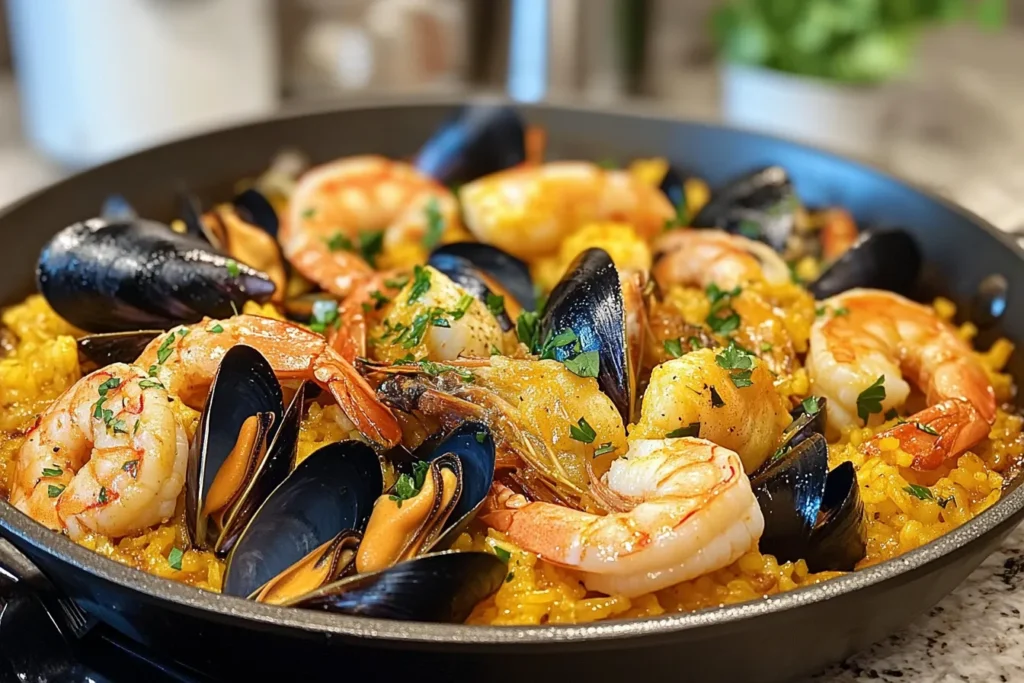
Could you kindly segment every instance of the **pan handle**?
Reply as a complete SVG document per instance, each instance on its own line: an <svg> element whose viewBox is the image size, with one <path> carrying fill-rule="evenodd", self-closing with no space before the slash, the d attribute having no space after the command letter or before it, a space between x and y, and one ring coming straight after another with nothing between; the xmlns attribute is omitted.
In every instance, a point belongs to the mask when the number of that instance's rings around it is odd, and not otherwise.
<svg viewBox="0 0 1024 683"><path fill-rule="evenodd" d="M93 624L92 619L70 598L61 593L34 563L5 539L0 538L0 589L5 592L16 587L20 591L32 594L46 609L51 619L64 636L77 639L85 635Z"/></svg>

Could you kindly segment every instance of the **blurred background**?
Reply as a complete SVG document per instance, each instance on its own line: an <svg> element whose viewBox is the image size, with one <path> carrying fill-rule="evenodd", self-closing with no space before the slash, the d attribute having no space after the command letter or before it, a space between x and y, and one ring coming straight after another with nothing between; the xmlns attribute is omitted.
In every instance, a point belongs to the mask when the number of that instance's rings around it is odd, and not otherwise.
<svg viewBox="0 0 1024 683"><path fill-rule="evenodd" d="M675 116L731 123L796 138L866 159L942 192L1009 230L1024 226L1024 33L1024 0L87 0L0 0L0 205L72 171L182 135L291 108L399 94L434 95L468 92L497 93L528 102L547 100L597 105L640 104Z"/></svg>

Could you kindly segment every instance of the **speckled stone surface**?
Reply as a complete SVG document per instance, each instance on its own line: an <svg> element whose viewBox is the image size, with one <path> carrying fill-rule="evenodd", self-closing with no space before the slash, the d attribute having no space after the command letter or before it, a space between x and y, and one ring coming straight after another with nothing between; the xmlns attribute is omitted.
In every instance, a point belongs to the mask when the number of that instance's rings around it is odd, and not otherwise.
<svg viewBox="0 0 1024 683"><path fill-rule="evenodd" d="M901 632L877 643L872 647L809 679L805 683L849 683L871 681L929 683L970 681L978 683L1024 681L1024 539L1024 527L1019 527L1008 538L1000 550L991 556L955 591Z"/></svg>

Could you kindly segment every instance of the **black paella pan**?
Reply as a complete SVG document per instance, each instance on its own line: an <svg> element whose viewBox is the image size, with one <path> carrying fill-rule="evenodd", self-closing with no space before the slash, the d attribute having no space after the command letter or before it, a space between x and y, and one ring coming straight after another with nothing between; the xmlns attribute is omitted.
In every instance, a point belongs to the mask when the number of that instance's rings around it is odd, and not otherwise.
<svg viewBox="0 0 1024 683"><path fill-rule="evenodd" d="M953 589L996 547L1024 515L1024 490L1014 485L997 505L939 540L888 562L827 582L747 604L637 621L615 621L582 626L484 627L392 622L276 607L205 592L114 563L46 529L0 501L0 534L36 563L53 584L100 621L187 664L233 680L295 680L411 677L448 680L625 680L644 672L652 677L708 681L780 681L811 672L851 654L903 626ZM1005 315L978 338L982 347L998 336L1024 342L1024 253L1008 238L982 220L927 193L852 161L770 137L638 114L540 106L523 108L526 119L547 129L552 158L624 159L664 155L717 185L754 167L777 164L786 168L807 204L845 206L860 222L904 227L922 244L926 264L922 295L943 293L969 313L981 282L994 273L1006 277L1009 296ZM168 144L78 175L24 200L0 215L0 303L11 304L31 292L36 255L54 232L94 212L110 192L122 193L144 215L165 219L175 215L174 189L184 184L208 200L227 197L235 180L258 173L281 147L299 148L318 161L365 152L408 157L456 107L452 102L364 106L282 117ZM1024 363L1018 353L1008 368L1017 378L1024 376ZM17 563L0 552L0 565Z"/></svg>

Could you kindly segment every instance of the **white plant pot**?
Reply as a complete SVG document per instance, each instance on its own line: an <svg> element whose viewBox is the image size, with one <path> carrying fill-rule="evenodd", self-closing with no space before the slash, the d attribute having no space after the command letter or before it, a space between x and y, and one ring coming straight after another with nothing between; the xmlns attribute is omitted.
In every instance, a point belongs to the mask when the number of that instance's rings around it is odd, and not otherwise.
<svg viewBox="0 0 1024 683"><path fill-rule="evenodd" d="M843 85L820 79L796 76L772 70L728 64L722 68L722 94L724 119L731 124L806 142L862 157L871 157L880 150L888 111L888 98L883 87Z"/></svg>

